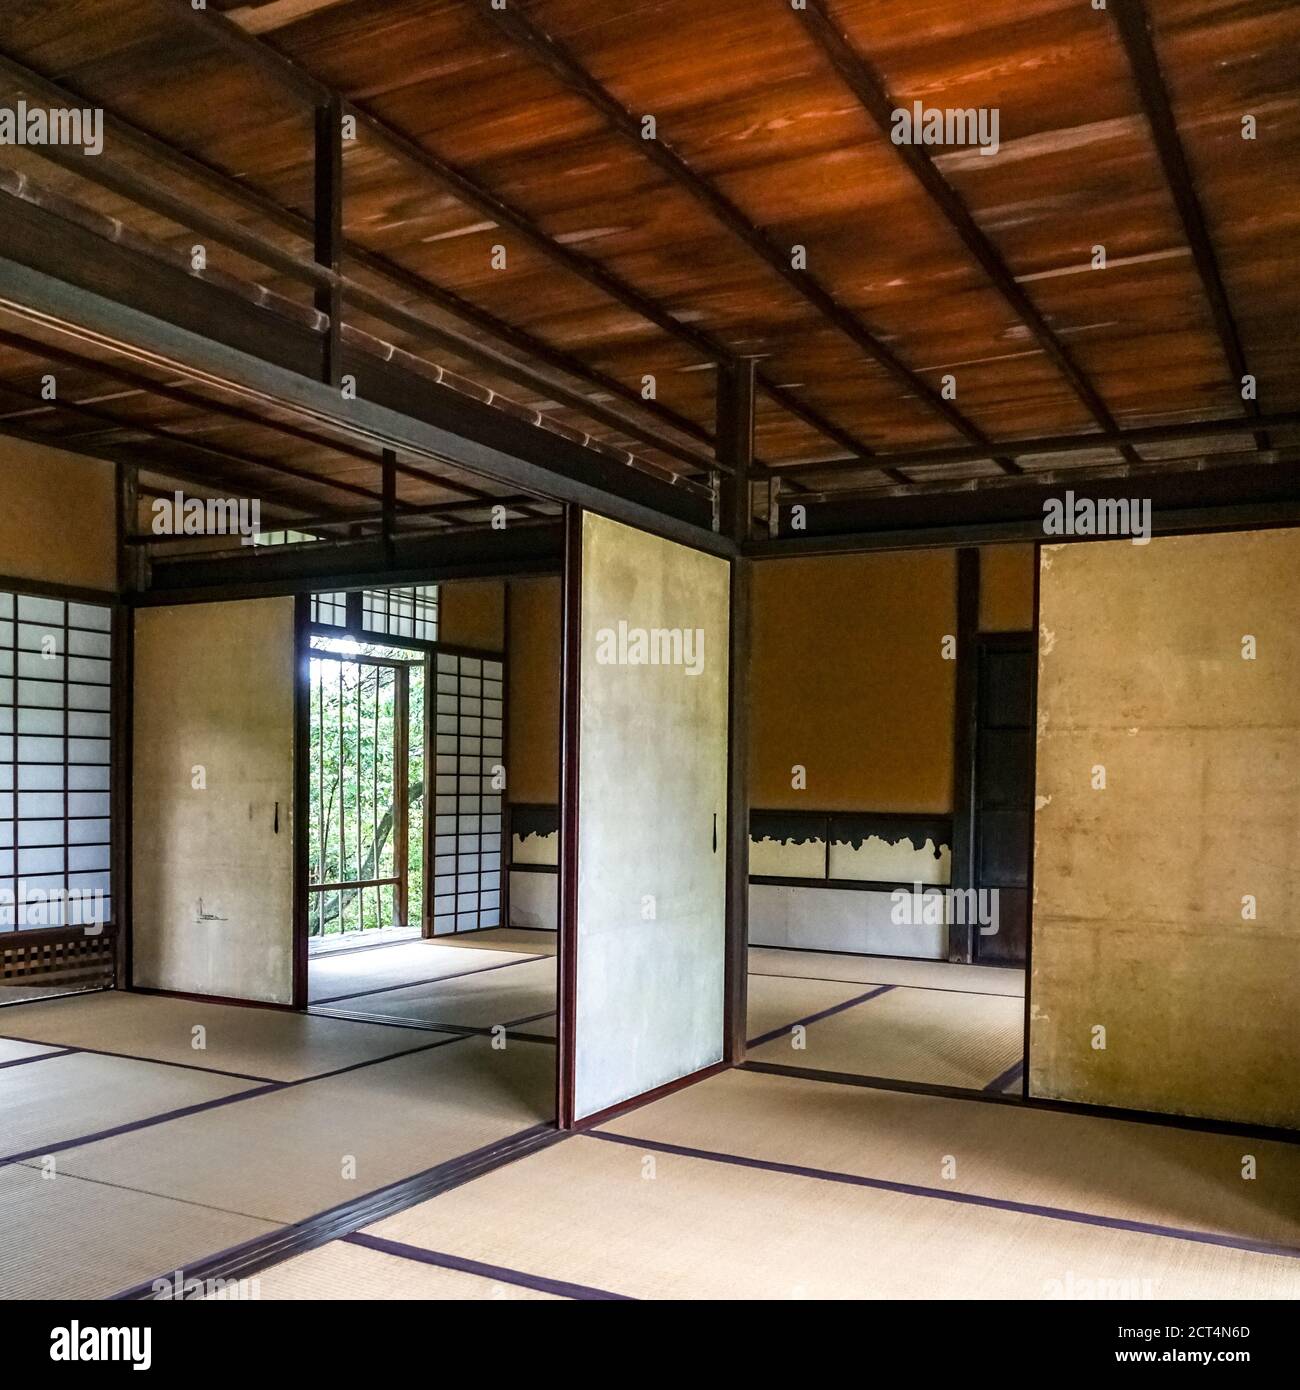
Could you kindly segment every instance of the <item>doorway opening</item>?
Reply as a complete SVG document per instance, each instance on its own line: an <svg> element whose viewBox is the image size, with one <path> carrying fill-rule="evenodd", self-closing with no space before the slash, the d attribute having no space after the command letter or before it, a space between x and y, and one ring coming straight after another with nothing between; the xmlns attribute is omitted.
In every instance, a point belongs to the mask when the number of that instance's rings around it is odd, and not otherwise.
<svg viewBox="0 0 1300 1390"><path fill-rule="evenodd" d="M527 889L547 880L540 865L511 870L511 841L533 826L531 802L558 802L559 583L540 579L462 580L414 589L376 589L316 594L299 611L298 858L299 1005L313 1015L350 1021L353 1035L428 1050L430 1069L457 1070L472 1107L522 1094L538 1119L554 1115L557 933ZM508 907L509 882L521 882L518 913Z"/></svg>
<svg viewBox="0 0 1300 1390"><path fill-rule="evenodd" d="M756 567L751 719L761 735L752 744L747 1055L755 1064L919 1087L1014 1096L1023 1093L1026 977L1034 800L1034 549L1018 546L995 559L976 551L880 553Z"/></svg>
<svg viewBox="0 0 1300 1390"><path fill-rule="evenodd" d="M309 860L307 918L310 954L420 937L423 930L426 655L334 638L313 637L309 660L310 710Z"/></svg>

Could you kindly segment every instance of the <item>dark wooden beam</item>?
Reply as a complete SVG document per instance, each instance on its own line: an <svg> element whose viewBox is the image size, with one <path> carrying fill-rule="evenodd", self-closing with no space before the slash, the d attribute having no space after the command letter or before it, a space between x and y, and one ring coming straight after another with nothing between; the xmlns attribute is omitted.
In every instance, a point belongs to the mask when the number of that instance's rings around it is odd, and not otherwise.
<svg viewBox="0 0 1300 1390"><path fill-rule="evenodd" d="M473 11L489 21L540 63L558 80L589 102L618 133L700 203L827 321L971 443L990 446L987 436L924 377L905 363L855 312L843 305L812 271L793 268L788 248L778 244L720 189L698 173L661 137L643 139L641 119L621 104L564 45L540 28L517 7L495 8L489 3L476 3ZM1016 464L993 451L992 455L1008 474L1018 472Z"/></svg>
<svg viewBox="0 0 1300 1390"><path fill-rule="evenodd" d="M449 350L459 357L558 402L639 442L679 460L698 471L708 471L711 461L703 451L665 439L661 434L559 382L539 376L536 370L523 365L497 350L455 330L434 324L347 281L346 301L355 309L371 315L426 341Z"/></svg>
<svg viewBox="0 0 1300 1390"><path fill-rule="evenodd" d="M315 487L373 500L381 498L379 493L365 486L313 474L279 461L228 449L215 447L174 432L114 414L100 406L77 402L62 394L50 402L4 383L0 383L0 399L10 398L18 403L22 417L30 419L33 415L68 416L94 426L93 430L72 434L70 440L85 447L86 437L98 438L107 432L144 438L175 450L183 466L187 457L199 461L209 461L215 467L213 472L205 474L192 461L187 469L193 477L205 477L208 487L228 485L246 496L250 489L249 481L232 478L227 468L262 470ZM145 455L138 458L139 465L146 469L167 470L166 460L154 463ZM50 447L60 447L60 435L47 435ZM0 415L0 425L10 422L12 417ZM280 502L291 503L290 499L281 494Z"/></svg>
<svg viewBox="0 0 1300 1390"><path fill-rule="evenodd" d="M377 468L381 462L375 450L362 448L345 439L333 439L322 433L236 406L227 401L202 395L128 370L115 363L84 357L33 338L0 329L0 343L46 361L120 384L135 392L171 401L197 411L231 419L356 459ZM433 484L465 498L468 504L501 501L485 490L398 462L394 465L396 473L426 484ZM518 499L511 499L509 505L523 516L539 516L537 510ZM409 503L398 504L409 510Z"/></svg>
<svg viewBox="0 0 1300 1390"><path fill-rule="evenodd" d="M338 98L331 97L314 108L314 255L316 263L330 273L330 282L315 291L315 307L329 319L325 332L324 380L335 387L339 386L342 373L341 355L342 297L338 278L341 264L343 217L342 109Z"/></svg>
<svg viewBox="0 0 1300 1390"><path fill-rule="evenodd" d="M723 364L717 369L716 438L719 461L729 466L718 480L718 514L715 520L718 528L739 544L749 538L752 520L751 478L753 474L755 374L752 360Z"/></svg>
<svg viewBox="0 0 1300 1390"><path fill-rule="evenodd" d="M30 147L32 153L173 222L177 226L196 233L286 277L316 286L316 294L326 291L338 280L327 264L315 262L248 231L228 219L211 214L191 200L176 196L154 182L117 166L101 156L88 161L77 148L52 144Z"/></svg>
<svg viewBox="0 0 1300 1390"><path fill-rule="evenodd" d="M750 561L737 557L732 561L729 579L727 785L726 819L724 1060L733 1065L744 1058L747 1033L749 850L749 727ZM718 367L716 426L718 448L734 466L731 474L719 480L717 525L741 547L753 531L751 482L754 433L754 363L742 362Z"/></svg>
<svg viewBox="0 0 1300 1390"><path fill-rule="evenodd" d="M637 390L583 362L579 357L549 344L382 255L343 238L344 263L384 279L429 302L458 320L602 394L609 394L682 435L710 446L713 436L704 426L658 401L645 401ZM265 266L327 288L335 279L325 267L286 251L225 219L207 216L201 209L99 159L88 162L78 153L47 145L34 152L73 167L78 174L197 231ZM312 221L256 189L111 112L105 112L105 127L113 145L136 150L151 162L313 245L316 233ZM366 312L446 347L460 347L466 356L475 340L426 323L349 279L345 281L347 297ZM0 54L0 76L49 105L79 107L93 104L85 96ZM673 454L674 443L659 436L638 434L636 423L578 395L573 406ZM556 385L514 362L517 380L533 389L561 400ZM841 445L852 450L857 444L841 438Z"/></svg>
<svg viewBox="0 0 1300 1390"><path fill-rule="evenodd" d="M353 511L332 511L312 515L292 514L283 519L283 528L314 534L313 539L334 541L341 538L324 534L336 528L346 528L348 534L341 539L362 539L361 527L378 528L378 534L383 538L385 515L384 510L364 509ZM472 511L483 512L497 503L458 501L415 506L394 517L393 535L406 534L396 523L411 523L429 519L447 519L454 527L461 514ZM136 546L210 544L211 536L142 533L126 537L126 544ZM503 497L497 500L499 504L514 507L520 502L519 498ZM156 488L140 489L151 496L166 497L172 495Z"/></svg>
<svg viewBox="0 0 1300 1390"><path fill-rule="evenodd" d="M733 543L712 533L709 502L688 486L673 486L617 460L368 355L345 360L360 380L358 398L351 401L307 372L266 359L267 320L257 347L245 350L212 336L210 321L221 316L219 305L208 303L193 323L178 322L169 311L165 267L150 267L153 313L137 308L125 272L111 267L118 248L93 237L94 256L64 258L74 276L71 281L0 253L0 308L163 371L177 371L232 395L271 405L297 419L342 431L355 440L393 448L409 456L447 462L518 491L582 505L630 525L723 554L733 553ZM197 299L217 293L211 284L181 276ZM120 299L91 288L97 278L120 291ZM39 262L43 249L26 242L18 252Z"/></svg>
<svg viewBox="0 0 1300 1390"><path fill-rule="evenodd" d="M1106 479L1127 488L1131 495L1141 495L1148 479L1227 468L1272 467L1280 476L1300 462L1300 444L1260 452L1252 448L1230 451L1190 448L1151 462L1132 464L1117 458L1098 463L1075 463L1066 455L1057 467L1037 469L1015 478L993 475L961 479L944 477L905 486L836 488L818 491L810 489L796 499L805 506L842 505L891 499L918 499L928 496L940 499L970 492L1014 491L1028 484L1043 489L1075 489L1079 483Z"/></svg>
<svg viewBox="0 0 1300 1390"><path fill-rule="evenodd" d="M134 553L128 546L128 539L138 523L140 490L138 465L119 462L114 464L115 482L115 523L117 540L118 572L118 593L127 593L143 587L147 578L147 558Z"/></svg>
<svg viewBox="0 0 1300 1390"><path fill-rule="evenodd" d="M356 589L378 582L388 585L419 584L462 578L490 578L558 573L563 555L563 526L558 520L523 524L503 530L471 529L396 537L391 562L381 537L266 547L248 547L241 555L224 557L155 556L149 589L128 599L139 606L306 593L321 589Z"/></svg>
<svg viewBox="0 0 1300 1390"><path fill-rule="evenodd" d="M1214 248L1161 70L1148 14L1143 0L1111 0L1110 9L1125 49L1166 180L1176 206L1209 305L1223 351L1240 397L1243 377L1251 375ZM1257 420L1262 415L1258 398L1241 401L1246 414ZM1256 445L1263 450L1270 447L1265 429L1256 431Z"/></svg>
<svg viewBox="0 0 1300 1390"><path fill-rule="evenodd" d="M801 532L746 543L742 553L753 559L791 558L796 556L968 545L1006 541L1052 540L1044 534L1045 501L1062 497L1067 485L1077 501L1133 500L1150 503L1153 534L1300 523L1300 459L1287 465L1242 463L1151 473L1140 480L1086 477L1072 484L1058 483L1048 488L1029 476L1007 485L924 495L809 503Z"/></svg>
<svg viewBox="0 0 1300 1390"><path fill-rule="evenodd" d="M973 218L961 196L938 169L925 146L892 142L893 114L898 105L873 66L853 47L842 28L831 16L826 0L806 0L806 7L795 12L823 53L1000 293L1010 305L1104 431L1119 428L1100 395L1012 273L998 251ZM1126 449L1126 456L1135 462L1137 455Z"/></svg>
<svg viewBox="0 0 1300 1390"><path fill-rule="evenodd" d="M382 534L386 552L391 556L395 555L396 509L396 454L390 449L385 449L382 454L383 462L383 487Z"/></svg>
<svg viewBox="0 0 1300 1390"><path fill-rule="evenodd" d="M1188 439L1223 437L1271 429L1300 427L1300 410L1264 414L1254 420L1223 418L1127 428L1113 431L1046 436L998 443L999 450L1016 457L1146 445ZM962 464L988 459L987 451L968 446L936 448L878 455L878 461L905 468L943 464ZM838 458L833 460L774 466L774 472L782 479L861 471L861 464L854 458Z"/></svg>

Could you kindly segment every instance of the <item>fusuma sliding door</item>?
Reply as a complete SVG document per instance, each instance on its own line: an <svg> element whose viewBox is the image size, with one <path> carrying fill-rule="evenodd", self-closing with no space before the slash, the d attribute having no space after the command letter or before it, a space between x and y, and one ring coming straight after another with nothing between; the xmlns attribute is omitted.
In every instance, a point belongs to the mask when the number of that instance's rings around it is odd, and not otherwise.
<svg viewBox="0 0 1300 1390"><path fill-rule="evenodd" d="M294 599L288 597L138 609L135 618L133 779L133 983L138 987L285 1004L293 1000Z"/></svg>
<svg viewBox="0 0 1300 1390"><path fill-rule="evenodd" d="M565 881L565 925L571 995L565 1053L574 1119L587 1117L717 1063L723 1056L724 999L729 566L724 560L586 513L571 538L570 613L570 779L570 862Z"/></svg>

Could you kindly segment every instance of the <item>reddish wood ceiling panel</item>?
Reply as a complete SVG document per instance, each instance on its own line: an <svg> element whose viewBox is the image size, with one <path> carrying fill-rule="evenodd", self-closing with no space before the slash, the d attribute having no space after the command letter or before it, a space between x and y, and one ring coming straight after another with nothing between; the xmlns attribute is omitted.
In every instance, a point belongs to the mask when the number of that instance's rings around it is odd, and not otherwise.
<svg viewBox="0 0 1300 1390"><path fill-rule="evenodd" d="M1040 365L1019 378L1018 358L1007 355L1004 339L1015 319L998 293L978 294L988 280L888 142L792 16L734 2L700 8L675 1L603 19L564 0L547 0L529 7L630 110L655 112L662 135L683 157L759 222L780 247L806 246L810 270L915 368L939 355L966 362L987 361L989 381L1000 379L1007 400L1016 399L1025 430L1073 427L1090 419L1062 377L1055 392L1046 386ZM684 106L693 84L682 76L701 50L713 55L695 106ZM955 339L946 354L922 337L915 306L923 302L926 320ZM988 429L996 426L982 417L990 393L972 392L964 412Z"/></svg>
<svg viewBox="0 0 1300 1390"><path fill-rule="evenodd" d="M771 463L795 462L839 456L842 452L836 445L789 413L760 397L756 405L755 430L755 452L758 457Z"/></svg>
<svg viewBox="0 0 1300 1390"><path fill-rule="evenodd" d="M183 148L211 155L222 167L258 178L273 176L286 157L292 162L311 147L311 110L248 65L233 64L228 54L199 35L187 5L166 0L128 0L110 5L84 0L59 0L24 10L20 21L6 26L2 43L6 51L32 68L109 105L121 115L173 139Z"/></svg>
<svg viewBox="0 0 1300 1390"><path fill-rule="evenodd" d="M928 382L956 373L958 409L995 437L1087 429L1092 418L782 0L636 0L608 10L584 0L510 0L556 36L634 113L655 113L662 137L781 244L807 245L812 272ZM1065 0L827 0L828 8L900 103L999 109L999 155L936 151L941 170L1122 424L1241 408L1110 13ZM223 0L220 8L534 217L545 230L739 352L758 354L768 375L869 443L894 448L957 441L950 426L824 319L698 202L466 0ZM1300 171L1300 108L1296 88L1300 7L1271 0L1149 0L1174 108L1265 410L1295 403L1300 225L1285 170ZM20 7L7 50L302 210L311 204L311 129L304 104L207 39L182 6L165 0L61 1ZM664 403L705 424L713 417L713 378L697 354L364 137L346 153L347 235L637 388L649 372ZM370 331L597 437L624 443L618 431L373 322ZM759 451L775 459L829 456L841 447L759 398ZM194 239L189 232L99 190L91 204L179 250ZM1239 140L1243 104L1260 117L1260 140ZM260 271L256 279L303 302L303 287ZM1108 248L1105 272L1081 270L1096 243ZM248 277L248 262L216 251L214 265ZM494 245L507 246L508 269L491 267Z"/></svg>
<svg viewBox="0 0 1300 1390"><path fill-rule="evenodd" d="M389 16L387 32L422 15L431 20L410 66L423 80L403 93L390 88L370 104L395 124L422 132L441 153L452 154L478 179L537 218L550 234L594 257L687 322L697 322L739 352L767 355L821 326L818 314L709 214L620 137L605 130L584 101L576 114L570 108L576 99L536 63L465 10L417 4ZM376 84L363 70L354 70L343 35L357 36L372 15L368 6L351 6L276 35L294 55L351 91ZM573 340L598 355L610 338L594 320L571 313ZM428 74L436 69L441 82L454 70L459 95L453 109L436 99ZM441 65L420 57L429 48L444 56ZM557 319L553 314L535 323L555 332ZM858 354L858 372L877 370ZM511 234L500 231L501 242L510 246ZM653 358L636 364L653 371ZM510 111L501 121L490 113Z"/></svg>
<svg viewBox="0 0 1300 1390"><path fill-rule="evenodd" d="M874 365L867 371L853 370L861 360L856 348L834 329L822 326L792 342L771 358L766 365L774 381L787 386L800 398L850 430L874 449L958 444L962 442L945 421L917 397L901 393L896 381ZM828 449L824 441L816 451L822 456L845 452L832 444Z"/></svg>
<svg viewBox="0 0 1300 1390"><path fill-rule="evenodd" d="M1256 0L1250 6L1218 0L1148 0L1156 29L1157 46L1183 142L1242 339L1247 364L1259 380L1261 406L1265 411L1291 408L1300 402L1300 276L1300 202L1295 195L1300 179L1300 6L1275 0ZM1256 139L1242 139L1242 116L1256 117Z"/></svg>
<svg viewBox="0 0 1300 1390"><path fill-rule="evenodd" d="M1175 417L1192 407L1231 408L1225 362L1141 106L1130 68L1110 14L1070 0L1041 0L1031 8L1005 3L977 7L931 4L913 8L915 29L901 20L899 4L833 0L835 13L857 47L877 61L896 99L931 106L998 107L1001 148L994 158L966 150L941 154L936 162L1122 424ZM1108 270L1060 274L1088 265L1094 245L1106 246Z"/></svg>

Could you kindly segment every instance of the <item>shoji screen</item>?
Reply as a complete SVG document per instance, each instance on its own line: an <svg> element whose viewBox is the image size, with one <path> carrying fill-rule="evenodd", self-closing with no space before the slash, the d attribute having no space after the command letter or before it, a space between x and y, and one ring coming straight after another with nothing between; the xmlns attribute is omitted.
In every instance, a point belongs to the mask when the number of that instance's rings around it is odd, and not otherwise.
<svg viewBox="0 0 1300 1390"><path fill-rule="evenodd" d="M576 1032L573 1045L575 1116L581 1118L708 1066L723 1057L729 566L719 559L595 516L582 517L579 684L578 855L576 918Z"/></svg>
<svg viewBox="0 0 1300 1390"><path fill-rule="evenodd" d="M66 925L89 925L112 921L110 869L110 766L111 610L105 606L6 592L0 594L0 931Z"/></svg>
<svg viewBox="0 0 1300 1390"><path fill-rule="evenodd" d="M504 667L500 661L438 651L435 657L434 745L435 757L432 893L431 910L435 936L501 925L501 906L503 789L498 771L504 764Z"/></svg>

